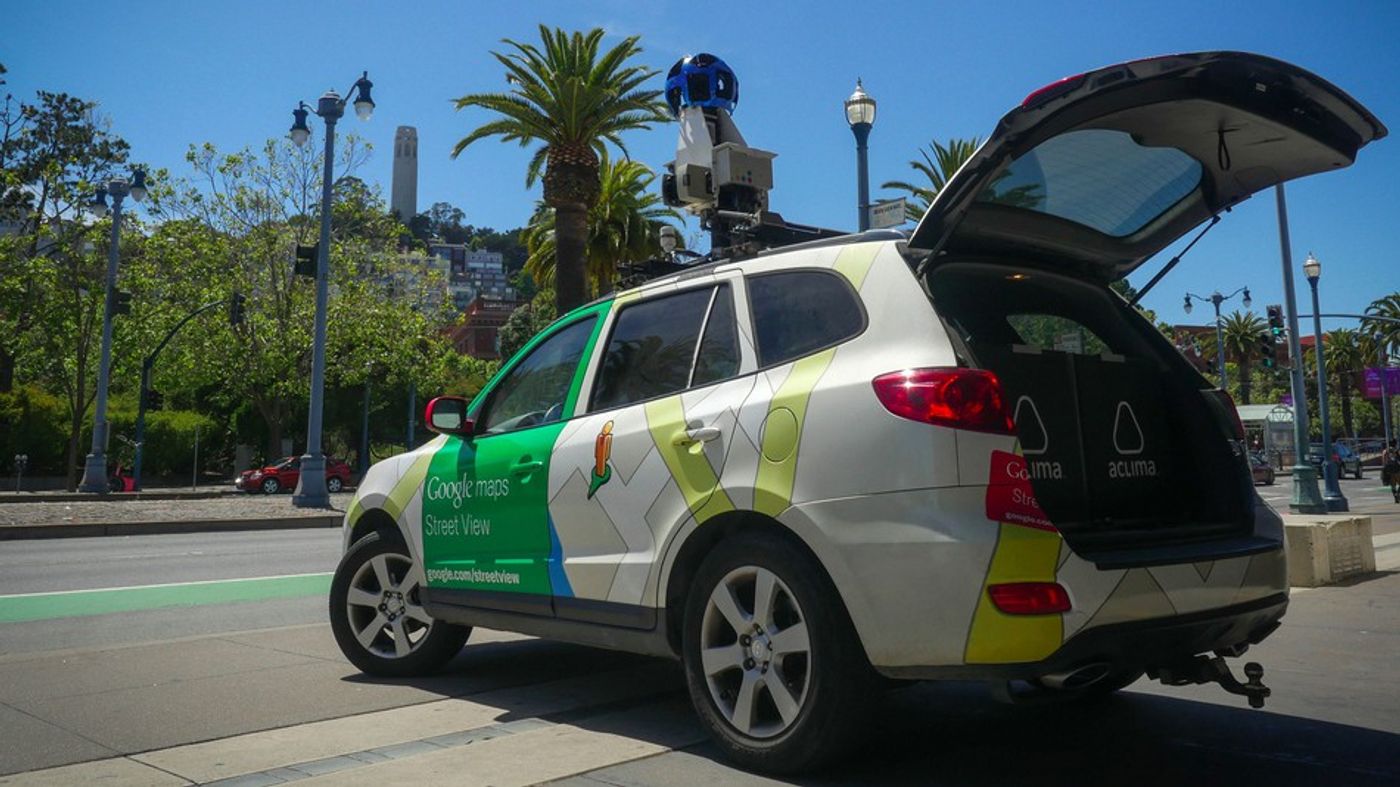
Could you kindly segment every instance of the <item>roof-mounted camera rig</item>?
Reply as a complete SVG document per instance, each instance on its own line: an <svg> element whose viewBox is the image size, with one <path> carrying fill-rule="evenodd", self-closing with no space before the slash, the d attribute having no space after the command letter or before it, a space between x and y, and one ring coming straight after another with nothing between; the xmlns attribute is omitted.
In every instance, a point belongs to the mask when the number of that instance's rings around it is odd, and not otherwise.
<svg viewBox="0 0 1400 787"><path fill-rule="evenodd" d="M739 83L733 71L719 58L706 52L680 58L667 74L665 97L680 128L675 160L667 164L662 179L662 196L666 205L682 208L700 218L701 227L711 233L711 250L707 256L677 249L675 232L663 233L662 244L667 258L629 266L630 279L651 278L683 270L696 264L750 256L766 249L843 235L847 232L785 222L781 215L769 210L769 192L773 187L773 161L777 153L748 146L732 117L739 99Z"/></svg>

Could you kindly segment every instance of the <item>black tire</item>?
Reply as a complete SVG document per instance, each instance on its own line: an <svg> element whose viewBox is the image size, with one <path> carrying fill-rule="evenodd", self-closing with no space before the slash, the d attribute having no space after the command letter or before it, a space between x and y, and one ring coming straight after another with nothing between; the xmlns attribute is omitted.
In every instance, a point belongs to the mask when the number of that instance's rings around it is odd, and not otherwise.
<svg viewBox="0 0 1400 787"><path fill-rule="evenodd" d="M332 493L338 493L342 491L344 485L342 480L336 476L331 476L326 479L327 492Z"/></svg>
<svg viewBox="0 0 1400 787"><path fill-rule="evenodd" d="M1275 473L1271 470L1268 474L1266 478L1265 485L1270 486L1274 485L1275 481Z"/></svg>
<svg viewBox="0 0 1400 787"><path fill-rule="evenodd" d="M742 767L768 773L787 774L811 770L844 756L860 742L871 699L879 685L840 597L822 568L798 546L775 534L746 533L719 543L700 565L686 600L683 621L683 660L690 697L700 720L727 756ZM708 647L737 647L745 663L716 671L714 692L701 659L702 643L714 636L726 637L739 630L728 623L729 617L711 610L710 627L706 623L711 596L722 583L734 589L733 581L750 570L765 570L778 578L780 587L774 593L770 631L780 635L779 605L789 600L787 616L805 624L808 651L783 655L762 635L763 678L757 676L752 652L736 634L733 645L713 644ZM750 722L756 734L755 714L782 715L767 683L770 668L773 676L786 684L800 673L801 693L789 693L798 703L791 720L777 718L778 729L759 737L741 732L729 717L737 714L742 687L726 695L718 687L722 679L742 684L751 677L761 682L750 690ZM735 589L732 596L751 624L756 591L749 591L747 611L742 590ZM736 697L731 710L720 709L715 694ZM749 641L761 639L756 626ZM796 656L796 666L790 666L787 660Z"/></svg>
<svg viewBox="0 0 1400 787"><path fill-rule="evenodd" d="M270 477L262 480L259 484L259 488L263 493L268 495L277 494L281 489L280 481L274 477Z"/></svg>
<svg viewBox="0 0 1400 787"><path fill-rule="evenodd" d="M1360 481L1363 477L1364 471L1362 467L1358 466L1355 473L1355 478Z"/></svg>
<svg viewBox="0 0 1400 787"><path fill-rule="evenodd" d="M349 602L352 589L375 594L367 587L354 583L373 578L377 573L371 562L382 556L392 582L402 582L412 565L407 549L400 540L373 533L361 539L344 555L333 577L329 600L329 614L333 635L342 652L352 664L367 674L389 677L416 677L430 674L441 668L461 650L470 633L471 628L429 619L426 623L412 616L409 609L418 607L418 585L411 587L395 601L384 598L377 608ZM397 645L396 633L403 630L407 649L402 655L395 655L388 650ZM356 633L377 627L368 648ZM388 620L378 623L388 613L404 621L397 627ZM380 591L392 591L402 585L389 588L378 587ZM386 609L386 601L393 606Z"/></svg>

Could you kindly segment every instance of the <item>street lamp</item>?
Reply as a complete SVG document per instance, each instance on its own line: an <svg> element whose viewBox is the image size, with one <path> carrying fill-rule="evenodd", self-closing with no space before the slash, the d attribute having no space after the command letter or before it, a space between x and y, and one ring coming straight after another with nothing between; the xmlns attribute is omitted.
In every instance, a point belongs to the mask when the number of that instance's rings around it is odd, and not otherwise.
<svg viewBox="0 0 1400 787"><path fill-rule="evenodd" d="M1238 294L1243 293L1242 305L1247 309L1251 306L1252 302L1248 287L1244 286L1228 295L1223 295L1218 291L1213 292L1208 298L1190 293L1186 293L1183 306L1184 311L1188 314L1192 311L1192 299L1212 303L1215 313L1215 324L1218 349L1219 385L1222 390L1227 390L1226 360L1220 309L1221 304Z"/></svg>
<svg viewBox="0 0 1400 787"><path fill-rule="evenodd" d="M313 356L306 454L301 457L299 480L292 502L296 507L325 508L331 506L325 482L325 459L322 450L322 421L328 289L328 261L331 222L335 125L344 114L346 101L332 89L318 99L315 112L325 123L325 141L320 235L316 267L316 303L313 342ZM365 70L351 88L357 92L353 105L360 120L369 120L375 106L370 96L372 85ZM299 147L304 146L311 135L305 120L310 109L304 102L300 102L293 112L294 123L290 130L290 138Z"/></svg>
<svg viewBox="0 0 1400 787"><path fill-rule="evenodd" d="M1322 455L1324 482L1323 500L1329 512L1344 512L1349 510L1348 502L1339 487L1337 465L1331 461L1332 451L1332 440L1330 432L1330 419L1324 353L1324 344L1320 319L1318 284L1321 272L1320 263L1310 251L1302 267L1311 288L1314 324L1315 356L1317 371L1319 412L1321 423Z"/></svg>
<svg viewBox="0 0 1400 787"><path fill-rule="evenodd" d="M869 229L869 196L867 146L868 138L876 116L876 101L864 91L862 83L858 78L855 90L844 102L845 115L855 137L857 150L858 208L858 229L863 232Z"/></svg>
<svg viewBox="0 0 1400 787"><path fill-rule="evenodd" d="M95 405L94 426L90 453L86 456L84 472L79 488L82 492L103 493L109 491L106 452L109 428L107 409L112 336L112 323L117 304L116 291L119 260L119 243L123 201L129 195L138 202L143 201L147 193L146 173L142 170L136 169L131 182L121 178L113 178L103 187L99 187L88 205L90 212L99 218L111 214L111 220L102 335ZM106 199L111 196L110 208Z"/></svg>

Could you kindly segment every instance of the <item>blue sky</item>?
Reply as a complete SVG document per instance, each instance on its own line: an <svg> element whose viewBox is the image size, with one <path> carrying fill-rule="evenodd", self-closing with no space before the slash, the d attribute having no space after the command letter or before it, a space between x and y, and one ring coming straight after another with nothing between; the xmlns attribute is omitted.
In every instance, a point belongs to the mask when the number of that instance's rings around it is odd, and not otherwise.
<svg viewBox="0 0 1400 787"><path fill-rule="evenodd" d="M1400 131L1400 3L1302 2L937 3L929 2L834 3L520 2L130 2L9 2L0 14L0 59L10 70L7 90L26 98L36 89L62 90L98 102L139 159L183 173L187 145L207 141L230 151L286 132L296 100L312 100L330 86L343 92L363 68L371 72L378 109L369 124L348 117L342 126L368 138L379 150L360 175L387 190L393 133L398 124L418 126L420 141L419 206L446 200L464 209L471 223L500 229L524 224L536 196L522 182L528 152L492 140L476 144L455 161L448 156L453 142L487 118L483 112L456 112L450 100L464 93L504 89L502 70L489 54L505 38L534 40L538 22L574 29L602 26L612 39L640 33L646 63L663 71L682 54L709 50L736 70L743 90L736 118L750 144L778 152L772 206L791 220L841 228L855 224L854 152L840 106L859 76L881 104L871 140L871 178L877 198L879 182L908 176L907 161L932 138L987 135L1001 115L1037 86L1096 66L1168 52L1232 48L1263 53L1310 68L1350 93ZM1289 184L1288 196L1295 262L1313 250L1323 263L1323 312L1357 312L1375 297L1400 288L1400 135L1363 149L1354 168ZM1182 293L1251 287L1257 312L1282 298L1277 229L1271 192L1250 200L1227 217L1145 301L1165 320L1192 322L1181 310ZM676 126L633 134L628 143L634 157L657 169L674 155ZM1140 285L1172 250L1130 279Z"/></svg>

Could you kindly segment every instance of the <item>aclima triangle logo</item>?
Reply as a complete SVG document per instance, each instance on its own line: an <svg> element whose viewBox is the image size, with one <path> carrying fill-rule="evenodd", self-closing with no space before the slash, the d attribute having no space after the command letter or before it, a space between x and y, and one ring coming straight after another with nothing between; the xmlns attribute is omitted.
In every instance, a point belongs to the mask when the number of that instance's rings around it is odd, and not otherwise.
<svg viewBox="0 0 1400 787"><path fill-rule="evenodd" d="M1018 399L1013 417L1021 442L1022 453L1027 456L1035 456L1045 454L1048 450L1048 434L1034 401L1028 396L1023 395Z"/></svg>
<svg viewBox="0 0 1400 787"><path fill-rule="evenodd" d="M1119 401L1117 408L1113 433L1114 447L1119 455L1130 456L1140 454L1144 450L1145 439L1139 423L1134 411L1126 401Z"/></svg>

